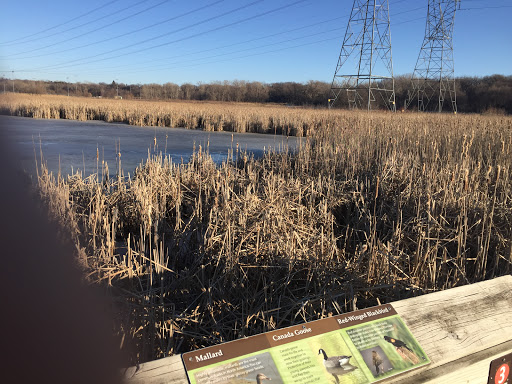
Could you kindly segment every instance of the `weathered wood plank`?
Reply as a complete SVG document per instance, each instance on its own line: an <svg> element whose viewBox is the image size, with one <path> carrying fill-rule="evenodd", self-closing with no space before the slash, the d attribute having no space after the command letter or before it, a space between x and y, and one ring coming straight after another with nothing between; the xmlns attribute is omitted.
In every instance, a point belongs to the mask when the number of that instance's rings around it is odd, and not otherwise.
<svg viewBox="0 0 512 384"><path fill-rule="evenodd" d="M141 364L137 367L130 367L125 374L125 382L132 384L140 384L144 383L151 384L163 384L167 383L178 384L189 384L185 370L182 362L181 355L177 355Z"/></svg>
<svg viewBox="0 0 512 384"><path fill-rule="evenodd" d="M392 303L394 307L410 329L433 363L428 366L385 381L401 384L416 382L435 384L450 383L486 383L491 360L512 352L512 276L506 276L496 279ZM131 368L127 371L126 382L130 384L148 383L155 384L173 383L182 384L188 383L180 355L174 356L140 365L138 370Z"/></svg>
<svg viewBox="0 0 512 384"><path fill-rule="evenodd" d="M434 383L486 383L490 360L512 351L512 275L500 278L392 303L394 307L420 343L432 362L428 367L402 375L393 382L406 383L411 381L406 378L424 378L417 382Z"/></svg>
<svg viewBox="0 0 512 384"><path fill-rule="evenodd" d="M512 351L512 340L498 346L475 353L447 363L448 364L437 366L430 366L409 376L401 376L392 381L395 384L419 383L428 384L483 384L487 383L487 375L489 371L491 361L497 358L504 356Z"/></svg>

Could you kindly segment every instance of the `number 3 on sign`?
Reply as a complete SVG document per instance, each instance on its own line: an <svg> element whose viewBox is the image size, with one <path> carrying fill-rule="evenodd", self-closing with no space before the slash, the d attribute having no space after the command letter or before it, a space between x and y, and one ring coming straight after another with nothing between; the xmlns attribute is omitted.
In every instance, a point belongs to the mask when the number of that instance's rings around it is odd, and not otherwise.
<svg viewBox="0 0 512 384"><path fill-rule="evenodd" d="M510 370L510 369L508 364L502 364L498 369L495 378L495 384L505 384L509 376Z"/></svg>

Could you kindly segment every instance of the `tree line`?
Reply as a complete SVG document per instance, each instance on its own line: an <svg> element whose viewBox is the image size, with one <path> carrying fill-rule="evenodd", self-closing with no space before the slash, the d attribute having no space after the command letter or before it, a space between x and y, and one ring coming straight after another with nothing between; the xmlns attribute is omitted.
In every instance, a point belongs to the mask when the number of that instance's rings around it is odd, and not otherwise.
<svg viewBox="0 0 512 384"><path fill-rule="evenodd" d="M16 80L0 78L0 92L17 92L37 94L49 94L91 97L157 100L188 100L234 102L276 103L298 106L327 107L331 84L319 81L309 81L305 83L289 82L266 83L243 81L239 80L196 84L186 83L180 85L170 82L163 84L140 84L106 83L72 83L56 81ZM484 113L488 112L512 114L512 76L494 75L483 77L461 77L456 79L457 104L459 112L474 113ZM402 109L411 85L410 76L395 76L395 89L397 109ZM346 93L342 92L335 107L347 109L348 103ZM377 101L376 108L385 108L385 103Z"/></svg>

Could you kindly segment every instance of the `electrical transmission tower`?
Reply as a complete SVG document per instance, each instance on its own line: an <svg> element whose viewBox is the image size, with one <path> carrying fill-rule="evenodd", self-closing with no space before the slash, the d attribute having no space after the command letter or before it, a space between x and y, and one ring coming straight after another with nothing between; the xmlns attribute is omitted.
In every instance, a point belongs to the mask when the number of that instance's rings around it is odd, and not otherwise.
<svg viewBox="0 0 512 384"><path fill-rule="evenodd" d="M389 6L389 0L354 0L351 13L331 87L331 96L329 103L329 108L339 99L343 99L342 91L346 90L346 98L351 108L371 109L380 105L384 105L392 111L396 111L391 44Z"/></svg>
<svg viewBox="0 0 512 384"><path fill-rule="evenodd" d="M453 54L453 33L456 8L460 5L460 0L428 0L428 12L424 39L412 77L412 85L406 103L407 109L416 99L418 111L442 111L445 99L448 94L453 112L457 112Z"/></svg>

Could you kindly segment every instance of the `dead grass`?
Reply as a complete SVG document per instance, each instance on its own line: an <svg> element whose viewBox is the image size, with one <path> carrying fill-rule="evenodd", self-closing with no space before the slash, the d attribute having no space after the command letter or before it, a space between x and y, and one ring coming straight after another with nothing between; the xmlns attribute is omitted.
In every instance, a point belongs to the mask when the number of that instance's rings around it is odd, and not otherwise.
<svg viewBox="0 0 512 384"><path fill-rule="evenodd" d="M487 279L510 273L512 261L512 118L503 117L450 115L341 113L335 116L336 124L324 123L302 141L298 153L268 153L257 161L240 152L218 167L201 147L187 164L176 164L154 153L130 178L119 175L107 179L107 169L99 165L100 172L85 179L78 174L66 179L51 176L42 165L39 181L41 194L77 243L77 254L92 284L105 284L119 312L114 331L120 336L122 349L135 351L132 363L140 362L355 309Z"/></svg>
<svg viewBox="0 0 512 384"><path fill-rule="evenodd" d="M84 98L61 96L19 94L7 93L0 95L0 114L47 119L66 119L83 121L90 120L101 120L107 122L125 123L138 126L178 127L190 129L200 129L208 131L230 131L242 133L248 132L282 134L294 136L305 136L331 121L334 115L325 110L317 110L301 108L288 108L284 106L263 104L206 102L122 100Z"/></svg>

